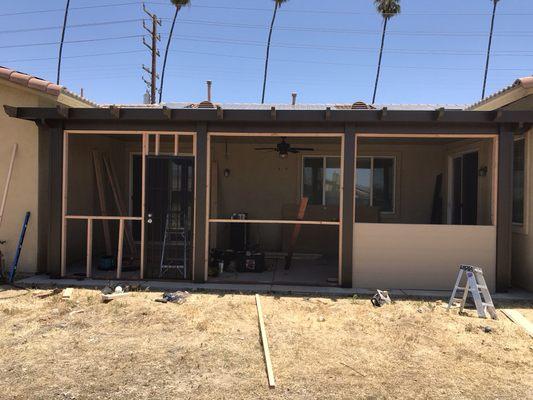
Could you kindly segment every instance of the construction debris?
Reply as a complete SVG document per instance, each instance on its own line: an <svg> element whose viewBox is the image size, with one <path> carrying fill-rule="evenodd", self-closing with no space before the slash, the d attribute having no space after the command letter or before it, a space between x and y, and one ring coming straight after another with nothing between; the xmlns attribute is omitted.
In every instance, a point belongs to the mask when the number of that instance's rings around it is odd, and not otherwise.
<svg viewBox="0 0 533 400"><path fill-rule="evenodd" d="M169 292L163 293L162 298L155 299L156 302L167 303L169 302L179 304L183 304L190 295L190 293L186 291L176 291L178 292L171 293Z"/></svg>
<svg viewBox="0 0 533 400"><path fill-rule="evenodd" d="M62 298L63 300L67 300L71 299L73 292L73 288L65 288L62 293Z"/></svg>
<svg viewBox="0 0 533 400"><path fill-rule="evenodd" d="M117 298L129 295L129 293L128 292L124 292L123 288L121 286L117 285L114 289L108 286L104 287L101 292L101 296L102 302L106 303Z"/></svg>
<svg viewBox="0 0 533 400"><path fill-rule="evenodd" d="M60 290L62 289L56 288L42 292L39 292L34 294L33 297L39 298L41 299L53 296L54 295L58 294L62 291Z"/></svg>
<svg viewBox="0 0 533 400"><path fill-rule="evenodd" d="M371 300L372 304L376 307L380 307L386 304L391 304L392 302L389 296L388 291L383 291L378 289L376 293L372 298Z"/></svg>

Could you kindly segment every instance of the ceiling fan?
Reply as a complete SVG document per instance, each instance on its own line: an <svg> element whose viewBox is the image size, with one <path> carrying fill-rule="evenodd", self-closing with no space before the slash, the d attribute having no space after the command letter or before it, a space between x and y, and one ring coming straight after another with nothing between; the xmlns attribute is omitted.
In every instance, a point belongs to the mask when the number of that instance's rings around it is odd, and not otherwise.
<svg viewBox="0 0 533 400"><path fill-rule="evenodd" d="M286 138L282 136L282 141L273 148L269 147L259 148L255 148L255 150L264 151L262 150L271 151L278 151L280 158L286 158L289 153L298 153L302 151L314 151L314 148L297 147L293 147L288 143L286 142Z"/></svg>

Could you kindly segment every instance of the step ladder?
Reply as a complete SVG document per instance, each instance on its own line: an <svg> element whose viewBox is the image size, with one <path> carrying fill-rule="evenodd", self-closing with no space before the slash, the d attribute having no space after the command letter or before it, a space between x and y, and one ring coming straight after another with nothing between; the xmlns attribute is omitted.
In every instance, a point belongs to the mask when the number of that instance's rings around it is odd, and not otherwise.
<svg viewBox="0 0 533 400"><path fill-rule="evenodd" d="M159 278L161 278L170 271L175 270L181 278L186 279L187 273L187 259L188 241L186 229L180 226L179 221L178 223L179 218L172 218L172 213L168 213L166 217L165 227L161 255Z"/></svg>
<svg viewBox="0 0 533 400"><path fill-rule="evenodd" d="M455 302L460 301L460 312L463 311L469 292L471 294L475 304L478 315L481 318L487 318L487 313L493 319L497 319L497 314L485 280L481 268L469 265L460 265L458 275L447 309L449 311ZM465 286L460 286L463 278L463 274L466 274L466 279ZM457 298L455 297L458 291L463 291L462 298Z"/></svg>

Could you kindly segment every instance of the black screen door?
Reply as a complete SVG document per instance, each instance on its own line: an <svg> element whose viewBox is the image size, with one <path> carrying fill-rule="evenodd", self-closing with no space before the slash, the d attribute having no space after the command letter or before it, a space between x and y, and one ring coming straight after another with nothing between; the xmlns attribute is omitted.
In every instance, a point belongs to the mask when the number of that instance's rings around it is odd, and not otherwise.
<svg viewBox="0 0 533 400"><path fill-rule="evenodd" d="M478 152L470 152L454 158L452 164L452 177L453 181L452 192L452 224L477 225L478 187Z"/></svg>
<svg viewBox="0 0 533 400"><path fill-rule="evenodd" d="M146 218L145 271L146 278L161 278L161 273L160 269L164 245L165 229L170 226L173 230L183 229L186 237L184 248L188 255L186 273L165 273L164 278L171 279L190 279L191 275L192 257L193 220L194 212L194 157L154 156L147 156L146 195L146 207L145 214ZM172 251L168 241L165 248L167 252Z"/></svg>

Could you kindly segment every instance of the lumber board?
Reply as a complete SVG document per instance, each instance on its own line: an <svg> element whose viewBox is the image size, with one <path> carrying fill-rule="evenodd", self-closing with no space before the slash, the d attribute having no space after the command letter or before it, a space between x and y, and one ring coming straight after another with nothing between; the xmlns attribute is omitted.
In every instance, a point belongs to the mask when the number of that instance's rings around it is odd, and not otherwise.
<svg viewBox="0 0 533 400"><path fill-rule="evenodd" d="M526 319L519 311L512 309L501 309L502 312L512 321L518 325L522 328L533 338L533 323Z"/></svg>
<svg viewBox="0 0 533 400"><path fill-rule="evenodd" d="M97 188L98 196L99 200L100 210L103 215L107 215L107 208L103 183L102 168L100 161L99 154L95 151L92 152ZM108 220L103 220L103 229L105 246L107 255L113 254L112 252L110 231L109 224Z"/></svg>
<svg viewBox="0 0 533 400"><path fill-rule="evenodd" d="M289 243L285 265L285 269L289 269L291 265L295 246L301 230L301 223L294 226L291 238ZM298 220L303 220L307 206L308 202L308 197L302 197L300 203L299 208L296 219Z"/></svg>
<svg viewBox="0 0 533 400"><path fill-rule="evenodd" d="M62 293L62 299L71 299L73 292L73 288L65 288Z"/></svg>
<svg viewBox="0 0 533 400"><path fill-rule="evenodd" d="M125 203L121 195L119 188L118 178L113 165L108 155L103 155L102 157L114 198L118 212L122 216L126 215L126 210ZM134 257L136 256L136 250L133 236L132 231L131 223L128 223L125 230L127 244L130 250L130 254Z"/></svg>
<svg viewBox="0 0 533 400"><path fill-rule="evenodd" d="M276 387L275 380L272 365L268 343L268 340L264 323L263 316L262 308L259 295L255 294L258 317L261 339L264 355L268 379L269 387L274 388Z"/></svg>
<svg viewBox="0 0 533 400"><path fill-rule="evenodd" d="M16 154L18 146L18 144L14 142L12 149L11 157L5 185L1 204L0 209L0 226L3 219L4 212L7 199L8 191L11 180L12 173Z"/></svg>

